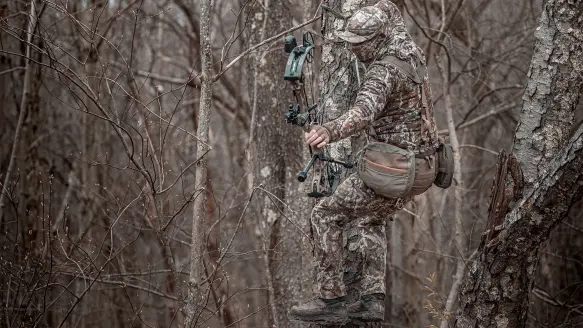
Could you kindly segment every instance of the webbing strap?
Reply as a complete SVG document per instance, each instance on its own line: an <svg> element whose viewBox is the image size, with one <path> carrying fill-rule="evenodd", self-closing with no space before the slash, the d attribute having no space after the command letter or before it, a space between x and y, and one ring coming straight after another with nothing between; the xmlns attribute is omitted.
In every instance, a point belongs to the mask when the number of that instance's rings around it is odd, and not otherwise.
<svg viewBox="0 0 583 328"><path fill-rule="evenodd" d="M424 79L426 68L418 60L418 68L416 69L408 63L394 56L387 56L382 60L392 65L398 69L406 75L410 79L416 84L419 85L419 89L421 100L422 109L421 112L421 118L422 122L421 127L421 134L424 135L426 131L431 131L431 123L427 116L427 109L429 105L427 102L426 85L425 87Z"/></svg>
<svg viewBox="0 0 583 328"><path fill-rule="evenodd" d="M405 74L412 81L419 86L421 105L421 134L423 135L429 130L431 134L430 138L434 140L435 136L431 132L431 123L428 117L429 116L427 110L431 104L428 104L426 85L424 81L426 73L426 67L420 62L421 54L417 51L418 58L417 59L417 69L415 68L407 62L394 56L388 56L383 58L382 61L393 66ZM432 149L416 156L426 157L433 154L436 150ZM376 137L377 133L371 125L369 132L371 136Z"/></svg>
<svg viewBox="0 0 583 328"><path fill-rule="evenodd" d="M425 74L425 66L420 65L417 70L411 65L405 61L402 60L394 56L388 56L381 60L394 66L402 72L416 84L423 84L423 77Z"/></svg>

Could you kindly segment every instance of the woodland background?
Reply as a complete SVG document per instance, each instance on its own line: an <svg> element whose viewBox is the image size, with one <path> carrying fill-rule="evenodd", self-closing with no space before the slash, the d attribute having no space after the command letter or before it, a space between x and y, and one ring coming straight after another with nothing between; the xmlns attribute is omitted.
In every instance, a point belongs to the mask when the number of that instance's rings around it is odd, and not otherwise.
<svg viewBox="0 0 583 328"><path fill-rule="evenodd" d="M177 327L184 319L180 310L187 297L192 263L203 263L199 327L301 327L287 320L287 308L311 295L312 280L309 215L313 202L295 178L307 159L301 129L285 124L284 113L292 99L291 86L281 78L287 56L283 51L283 38L252 51L232 65L214 82L210 114L207 188L194 180L200 161L197 150L201 88L201 9L203 0L0 0L0 205L0 324L4 327ZM440 135L456 135L459 169L454 187L444 190L435 187L418 197L386 225L389 247L386 327L424 327L430 324L448 328L447 315L455 312L460 283L468 265L477 260L478 248L487 225L489 199L499 151L511 149L532 59L537 25L543 8L542 1L518 0L410 0L394 2L401 8L411 34L427 56ZM527 327L583 327L583 203L571 207L539 251L528 310ZM216 0L212 2L210 34L213 71L218 74L241 53L253 45L320 14L317 0ZM308 89L313 100L330 88L330 80L348 65L350 56L341 45L337 53L320 45L309 72ZM367 0L330 1L325 3L347 16ZM329 42L321 36L321 21L294 32L300 40L302 32L311 31L319 45ZM363 141L358 136L335 151L345 157ZM204 194L204 220L199 220L193 202ZM573 132L583 120L581 104L574 112ZM332 90L333 98L348 102L351 94ZM350 68L345 85L354 88L355 68ZM196 240L205 249L202 254L191 251ZM328 119L339 115L331 108ZM438 292L436 299L425 286Z"/></svg>

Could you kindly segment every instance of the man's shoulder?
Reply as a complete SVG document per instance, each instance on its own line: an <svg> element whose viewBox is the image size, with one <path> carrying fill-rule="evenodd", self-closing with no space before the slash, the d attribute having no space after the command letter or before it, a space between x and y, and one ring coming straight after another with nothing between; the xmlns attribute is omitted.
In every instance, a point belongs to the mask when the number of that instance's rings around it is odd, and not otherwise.
<svg viewBox="0 0 583 328"><path fill-rule="evenodd" d="M397 78L400 78L413 81L416 85L422 83L424 74L424 67L419 67L413 62L403 60L394 56L385 56L378 60L373 63L369 68L372 74L374 72L388 71Z"/></svg>
<svg viewBox="0 0 583 328"><path fill-rule="evenodd" d="M386 80L388 82L394 83L401 80L404 81L408 79L405 73L401 70L393 63L386 60L382 59L371 63L367 69L366 78L370 78Z"/></svg>

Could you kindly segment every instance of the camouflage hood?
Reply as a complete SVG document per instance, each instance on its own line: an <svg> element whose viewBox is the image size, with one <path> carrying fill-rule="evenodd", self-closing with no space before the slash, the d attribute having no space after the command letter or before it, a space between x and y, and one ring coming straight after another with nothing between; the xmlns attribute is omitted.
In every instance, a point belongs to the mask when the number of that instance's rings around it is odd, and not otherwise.
<svg viewBox="0 0 583 328"><path fill-rule="evenodd" d="M382 40L380 45L377 50L376 58L381 58L385 56L391 55L408 62L412 63L417 59L425 64L423 56L421 54L421 50L414 42L406 27L404 20L397 6L393 3L387 0L381 0L375 5L384 11L388 17L388 22L384 28L381 35L379 36Z"/></svg>
<svg viewBox="0 0 583 328"><path fill-rule="evenodd" d="M373 6L364 7L356 12L348 21L346 31L340 34L339 37L350 43L361 43L353 48L360 60L366 63L391 55L408 62L412 64L417 60L425 64L421 51L415 43L408 32L403 18L397 6L389 0L381 0Z"/></svg>

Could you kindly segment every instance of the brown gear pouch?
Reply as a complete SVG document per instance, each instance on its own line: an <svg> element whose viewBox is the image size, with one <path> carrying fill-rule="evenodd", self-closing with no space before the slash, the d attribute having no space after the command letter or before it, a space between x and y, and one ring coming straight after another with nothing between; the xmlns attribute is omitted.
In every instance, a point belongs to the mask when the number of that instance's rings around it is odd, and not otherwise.
<svg viewBox="0 0 583 328"><path fill-rule="evenodd" d="M431 187L434 182L436 176L435 155L429 155L421 158L417 156L415 161L416 167L415 180L409 194L411 196L418 195L423 193Z"/></svg>
<svg viewBox="0 0 583 328"><path fill-rule="evenodd" d="M415 156L413 152L389 144L378 142L373 142L366 145L359 159L358 172L360 179L370 188L376 193L387 198L398 198L410 196L411 189L415 180Z"/></svg>

